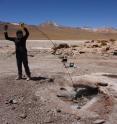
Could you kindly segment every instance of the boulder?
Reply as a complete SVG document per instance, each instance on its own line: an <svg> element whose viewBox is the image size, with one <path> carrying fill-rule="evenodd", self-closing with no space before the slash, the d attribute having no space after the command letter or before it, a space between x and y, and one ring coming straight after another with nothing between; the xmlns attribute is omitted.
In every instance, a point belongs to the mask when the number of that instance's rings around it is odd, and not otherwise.
<svg viewBox="0 0 117 124"><path fill-rule="evenodd" d="M94 121L93 124L104 124L105 122L105 120L101 119Z"/></svg>

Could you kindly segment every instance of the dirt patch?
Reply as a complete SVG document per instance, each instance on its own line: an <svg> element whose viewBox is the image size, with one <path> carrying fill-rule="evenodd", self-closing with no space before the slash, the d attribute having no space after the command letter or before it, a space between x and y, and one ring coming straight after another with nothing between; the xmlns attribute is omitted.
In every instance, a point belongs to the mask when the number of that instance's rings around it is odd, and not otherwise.
<svg viewBox="0 0 117 124"><path fill-rule="evenodd" d="M107 42L108 45L105 44L100 47L91 48L95 43L98 44L97 41L88 41L87 43L83 43L83 45L79 45L74 48L72 46L69 48L62 48L56 51L61 51L60 57L67 54L68 58L68 63L73 62L78 68L67 68L73 80L73 85L68 74L64 69L60 59L56 56L52 55L50 50L48 51L44 49L36 49L38 50L29 49L29 63L33 77L31 81L28 82L24 79L19 81L15 81L16 71L15 55L8 57L4 57L7 53L10 47L6 51L6 48L0 48L4 52L0 59L0 120L0 124L43 124L47 123L58 124L91 124L98 121L103 120L108 123L108 122L114 124L117 122L116 112L117 108L117 85L116 74L117 72L116 67L117 63L116 60L116 56L111 55L111 52L116 48L116 41L112 46L111 42ZM106 49L110 43L109 49L103 53L109 53L109 56L105 57L102 53L102 48ZM40 46L41 43L29 42L31 47L35 47ZM114 123L112 123L114 119ZM75 56L74 58L73 53Z"/></svg>

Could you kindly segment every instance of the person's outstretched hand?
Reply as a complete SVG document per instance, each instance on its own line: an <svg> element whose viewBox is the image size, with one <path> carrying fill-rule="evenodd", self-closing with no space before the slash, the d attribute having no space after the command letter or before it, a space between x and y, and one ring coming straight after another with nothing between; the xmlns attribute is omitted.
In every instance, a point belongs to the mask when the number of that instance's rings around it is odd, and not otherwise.
<svg viewBox="0 0 117 124"><path fill-rule="evenodd" d="M25 28L24 23L22 23L20 24L21 28Z"/></svg>
<svg viewBox="0 0 117 124"><path fill-rule="evenodd" d="M5 25L4 28L5 33L8 29L8 25Z"/></svg>

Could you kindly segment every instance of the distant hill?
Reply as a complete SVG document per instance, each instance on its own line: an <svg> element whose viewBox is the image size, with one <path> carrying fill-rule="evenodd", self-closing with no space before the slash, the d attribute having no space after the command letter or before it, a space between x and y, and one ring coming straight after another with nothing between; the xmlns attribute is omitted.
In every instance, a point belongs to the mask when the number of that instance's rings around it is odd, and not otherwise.
<svg viewBox="0 0 117 124"><path fill-rule="evenodd" d="M26 25L30 32L30 35L29 39L37 40L39 39L43 40L41 39L49 39L46 37L48 37L53 40L88 40L105 39L116 39L117 41L117 29L113 28L99 28L95 29L87 27L75 27L77 28L72 27L68 27L56 24L55 22L49 21L50 22L43 23L39 25ZM10 25L9 26L9 35L11 36L15 36L15 34L16 30L20 29L19 25L16 23L12 23L4 22L0 21L0 39L4 39L3 30L3 26L6 24Z"/></svg>

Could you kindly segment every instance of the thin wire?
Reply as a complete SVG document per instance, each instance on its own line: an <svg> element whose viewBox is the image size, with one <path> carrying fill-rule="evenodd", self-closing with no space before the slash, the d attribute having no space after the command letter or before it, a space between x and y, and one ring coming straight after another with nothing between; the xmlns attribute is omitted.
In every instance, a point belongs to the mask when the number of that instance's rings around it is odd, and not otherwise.
<svg viewBox="0 0 117 124"><path fill-rule="evenodd" d="M53 42L47 34L38 28L37 29L38 31L42 33L42 35L46 36L47 39L51 42L54 47L56 47L55 43ZM68 75L69 76L72 83L73 85L74 83L74 82L68 69L66 67L66 71Z"/></svg>
<svg viewBox="0 0 117 124"><path fill-rule="evenodd" d="M69 76L72 83L73 85L74 83L74 82L69 71L69 69L65 68L67 73L68 73L68 77Z"/></svg>
<svg viewBox="0 0 117 124"><path fill-rule="evenodd" d="M41 32L42 34L42 35L46 36L47 39L52 43L54 47L56 47L55 43L48 37L48 35L37 27L37 30Z"/></svg>

